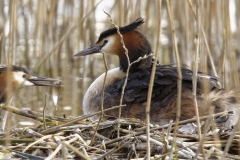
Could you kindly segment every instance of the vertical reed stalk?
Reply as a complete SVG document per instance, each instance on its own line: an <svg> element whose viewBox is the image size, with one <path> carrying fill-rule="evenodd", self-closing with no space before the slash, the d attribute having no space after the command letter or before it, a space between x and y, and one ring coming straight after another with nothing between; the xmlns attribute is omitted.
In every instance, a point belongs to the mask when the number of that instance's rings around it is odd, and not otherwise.
<svg viewBox="0 0 240 160"><path fill-rule="evenodd" d="M177 66L178 79L177 82L177 100L176 109L177 107L176 116L176 125L174 129L174 141L172 147L172 151L171 151L173 154L173 148L175 148L176 144L176 136L178 128L178 124L180 119L181 111L181 103L182 85L182 77L180 61L179 56L176 37L175 31L174 20L173 14L171 1L170 0L166 0L167 4L167 10L169 18L171 31L172 41L173 45L173 49L175 53L175 55ZM170 158L171 159L173 155L171 153Z"/></svg>

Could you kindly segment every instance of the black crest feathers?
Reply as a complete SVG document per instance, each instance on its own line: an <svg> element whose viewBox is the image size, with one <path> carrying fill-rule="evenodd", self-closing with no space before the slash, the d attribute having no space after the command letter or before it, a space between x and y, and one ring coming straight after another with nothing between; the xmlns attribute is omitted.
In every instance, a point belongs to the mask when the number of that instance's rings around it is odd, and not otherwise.
<svg viewBox="0 0 240 160"><path fill-rule="evenodd" d="M120 32L123 33L131 31L135 29L139 26L143 24L144 23L144 19L140 17L141 18L136 19L135 21L128 25L123 27L119 27ZM101 33L99 38L97 42L97 43L101 41L104 38L114 34L117 33L117 29L115 27L110 29L109 29Z"/></svg>
<svg viewBox="0 0 240 160"><path fill-rule="evenodd" d="M30 73L30 71L24 68L18 66L12 65L11 70L12 71L14 72L21 71L28 74ZM0 73L1 73L7 70L7 67L5 66L0 66Z"/></svg>

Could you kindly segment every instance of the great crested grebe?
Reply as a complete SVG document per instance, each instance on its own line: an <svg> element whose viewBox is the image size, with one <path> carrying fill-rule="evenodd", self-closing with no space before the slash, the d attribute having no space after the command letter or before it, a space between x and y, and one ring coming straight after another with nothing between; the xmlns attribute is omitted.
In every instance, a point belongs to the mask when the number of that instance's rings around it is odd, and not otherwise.
<svg viewBox="0 0 240 160"><path fill-rule="evenodd" d="M107 54L119 56L120 67L108 71L104 95L104 109L119 105L122 89L125 79L128 64L127 59L116 28L111 28L101 33L99 38L95 45L76 54L73 56L83 56L95 53L103 52ZM162 65L158 64L156 70L155 78L152 95L150 115L151 122L160 125L168 123L171 119L176 120L177 82L178 77L177 68L173 65ZM237 122L238 116L236 116L238 109L240 94L236 91L223 89L218 85L219 81L217 77L204 74L199 72L197 78L197 101L200 116L208 115L210 106L214 106L215 108L214 112L217 113L217 112L233 110L234 115L229 116L225 123L226 126L233 125ZM145 118L146 104L149 84L152 67L152 56L150 56L131 66L123 100L123 104L128 105L121 112L122 117L132 117L144 120ZM150 43L143 34L136 30L136 28L145 22L142 18L139 18L132 23L126 26L119 28L124 40L125 45L128 50L128 55L131 63L140 57L153 53ZM192 91L192 80L193 72L188 68L183 66L181 67L182 75L181 115L179 120L184 120L195 116L195 112ZM105 72L92 83L85 94L83 101L83 113L88 114L100 111L101 101L101 93ZM112 110L110 111L104 113L111 116L118 116L118 110ZM208 89L203 91L203 82L208 86ZM98 115L91 118L94 119L98 118Z"/></svg>
<svg viewBox="0 0 240 160"><path fill-rule="evenodd" d="M28 86L46 86L59 87L60 85L61 80L50 78L45 77L41 77L37 75L32 73L28 70L24 68L17 66L13 65L9 68L5 66L0 66L0 103L4 103L6 101L7 93L11 94L18 88Z"/></svg>

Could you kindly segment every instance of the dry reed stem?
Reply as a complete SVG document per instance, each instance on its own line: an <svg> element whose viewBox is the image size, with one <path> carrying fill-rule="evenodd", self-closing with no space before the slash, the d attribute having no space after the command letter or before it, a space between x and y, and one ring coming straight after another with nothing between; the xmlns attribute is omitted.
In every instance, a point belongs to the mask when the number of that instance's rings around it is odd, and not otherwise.
<svg viewBox="0 0 240 160"><path fill-rule="evenodd" d="M5 111L3 115L3 119L2 117L1 122L2 120L1 125L1 131L4 131L5 130L6 122L7 124L8 111Z"/></svg>
<svg viewBox="0 0 240 160"><path fill-rule="evenodd" d="M177 71L178 75L177 86L177 104L176 109L177 107L176 116L176 122L175 120L176 126L174 130L174 134L178 133L177 132L178 125L181 113L181 101L182 83L182 77L180 61L179 56L178 50L176 37L175 33L175 29L174 22L173 24L174 19L172 11L171 3L170 0L166 0L167 8L168 15L169 17L171 32L172 40L173 44L173 48L175 52L175 56L177 65ZM172 154L171 153L170 158L172 158ZM176 136L174 136L174 139L176 139ZM173 148L176 145L172 145ZM175 141L174 142L175 144Z"/></svg>
<svg viewBox="0 0 240 160"><path fill-rule="evenodd" d="M108 70L108 68L106 60L105 54L106 53L102 52L104 63L105 69L105 73L103 85L101 95L102 93L101 98L101 116L98 122L98 124L95 130L95 132L93 136L92 135L91 144L92 144L94 143L95 135L96 134L100 123L104 116L104 114L103 110L104 106L103 107L104 103L104 96L106 81Z"/></svg>
<svg viewBox="0 0 240 160"><path fill-rule="evenodd" d="M10 31L8 35L9 41L10 39L11 49L10 48L9 53L7 55L7 63L9 67L10 65L15 63L15 59L16 55L15 57L16 49L16 38L17 32L16 34L17 28L17 20L18 12L17 8L18 4L18 1L10 1L10 13L9 11L10 17ZM8 95L10 95L9 93Z"/></svg>
<svg viewBox="0 0 240 160"><path fill-rule="evenodd" d="M41 134L29 128L26 128L26 130L25 128L23 132L26 132L28 134L32 135L32 136L40 138L44 136L44 135Z"/></svg>
<svg viewBox="0 0 240 160"><path fill-rule="evenodd" d="M234 128L229 138L228 139L227 143L222 156L221 159L225 159L226 155L228 152L232 142L235 134L236 132L240 127L240 119L238 116L238 120L237 123Z"/></svg>
<svg viewBox="0 0 240 160"><path fill-rule="evenodd" d="M161 0L156 2L159 4L157 5L159 8L157 16L159 16L158 18L159 22L159 26L157 31L158 35L157 33L156 48L154 60L154 63L153 63L151 75L148 89L148 93L146 109L146 126L147 144L147 151L146 156L147 160L150 160L151 153L150 140L150 125L149 127L150 121L150 112L152 96L152 92L153 86L155 75L156 69L158 58L158 49L160 45L159 46L160 37L161 29L160 31L161 25L161 19L159 15L161 15L161 4Z"/></svg>
<svg viewBox="0 0 240 160"><path fill-rule="evenodd" d="M117 32L119 35L121 39L121 42L125 51L125 55L127 56L128 64L128 66L125 79L124 84L122 88L122 91L120 101L120 105L122 105L123 98L124 94L125 87L126 87L129 74L129 72L131 65L140 61L143 59L149 58L148 57L153 55L152 53L148 55L143 56L145 57L140 57L136 60L130 63L130 61L128 55L128 51L126 47L125 46L123 39L123 37L120 32L119 28L112 20L110 15L105 10L104 13L108 15L110 22L116 27L117 31ZM122 118L121 117L121 106L119 109L119 114L118 119ZM155 59L154 64L155 62L155 66L156 68L157 60L157 59ZM118 138L119 136L119 130L118 132ZM119 124L118 127L119 128L120 128Z"/></svg>
<svg viewBox="0 0 240 160"><path fill-rule="evenodd" d="M101 116L99 120L98 119L98 124L95 130L95 132L92 137L91 142L92 145L94 142L95 136L97 132L99 125L104 116L103 108L104 100L104 94L106 83L107 76L108 70L107 62L106 59L105 54L106 53L102 52L104 65L105 67L106 72L105 70L105 72L103 84L102 90L101 101Z"/></svg>
<svg viewBox="0 0 240 160"><path fill-rule="evenodd" d="M213 124L214 118L213 119L212 115L214 112L214 107L209 104L210 108L209 109L209 117L205 122L203 129L203 132L202 139L199 139L199 145L202 150L203 153L203 147L205 146L203 146L205 142L204 136L205 138L207 135L208 130L210 125L211 125L212 129L216 129L214 127L215 124ZM220 139L216 137L218 136L214 134L213 136L214 136L215 141L216 141ZM221 145L220 147L222 147Z"/></svg>
<svg viewBox="0 0 240 160"><path fill-rule="evenodd" d="M239 88L240 83L239 80L239 74L237 69L238 67L237 62L238 62L236 58L236 51L234 51L233 44L233 40L231 32L230 14L230 2L228 1L222 1L224 5L225 15L228 15L224 17L223 23L224 21L224 27L226 31L227 38L227 42L228 54L229 60L231 64L230 66L231 68L230 72L232 77L233 85L235 87Z"/></svg>
<svg viewBox="0 0 240 160"><path fill-rule="evenodd" d="M54 158L61 149L62 147L62 143L60 139L56 136L54 136L54 138L58 145L55 149L45 160L50 160Z"/></svg>
<svg viewBox="0 0 240 160"><path fill-rule="evenodd" d="M45 93L45 96L43 110L43 124L45 131L47 129L45 115L45 111L47 103L46 101L47 99L47 95L49 94Z"/></svg>
<svg viewBox="0 0 240 160"><path fill-rule="evenodd" d="M122 86L122 91L120 99L120 103L119 105L121 106L123 101L123 99L125 88L126 87L129 74L130 67L131 67L129 58L128 53L128 49L127 49L123 40L123 37L121 33L120 32L119 28L113 21L110 14L105 11L103 12L108 16L110 21L114 26L117 30L117 32L120 38L121 43L125 52L124 52L127 58L128 67L126 73L126 75L123 87ZM118 119L122 118L121 117L121 107L119 108L119 112ZM119 136L119 130L118 132L118 138ZM120 126L117 127L120 128Z"/></svg>
<svg viewBox="0 0 240 160"><path fill-rule="evenodd" d="M66 145L66 147L74 152L82 158L86 160L91 160L91 159L79 151L78 149L66 142L63 142L64 145Z"/></svg>
<svg viewBox="0 0 240 160"><path fill-rule="evenodd" d="M72 129L83 128L87 128L85 129L89 128L93 128L99 126L99 127L104 128L106 128L110 126L114 125L118 123L119 122L115 120L113 121L109 121L101 122L101 120L99 125L98 126L98 121L97 120L97 124L78 124L71 126L60 127L59 130L67 130ZM120 119L120 124L126 124L124 120Z"/></svg>
<svg viewBox="0 0 240 160"><path fill-rule="evenodd" d="M95 128L93 136L92 136L90 145L92 145L94 142L95 137L98 129L101 121L102 121L103 117L103 110L101 110L101 116L98 120L98 122L96 128Z"/></svg>
<svg viewBox="0 0 240 160"><path fill-rule="evenodd" d="M22 152L24 153L25 152L31 147L36 144L42 141L52 137L52 135L47 135L45 136L40 138L34 142L30 144L26 147L25 148Z"/></svg>
<svg viewBox="0 0 240 160"><path fill-rule="evenodd" d="M29 110L25 110L17 108L16 107L3 104L0 104L1 109L14 113L19 115L33 119L38 121L43 122L43 120L42 113L34 112ZM45 115L49 122L50 121L59 121L64 122L68 121L68 119L62 118L55 116L53 116Z"/></svg>
<svg viewBox="0 0 240 160"><path fill-rule="evenodd" d="M33 143L35 140L29 138L21 139L6 138L2 138L1 140L0 138L0 144L6 144L6 142L11 143L22 143L20 144L28 143L26 144L30 143ZM10 148L8 149L16 148L18 147L5 147L6 149Z"/></svg>
<svg viewBox="0 0 240 160"><path fill-rule="evenodd" d="M226 33L224 28L223 33L223 40L222 55L221 63L222 65L221 69L221 73L222 85L224 89L226 87L225 72L225 65L224 65L226 61Z"/></svg>
<svg viewBox="0 0 240 160"><path fill-rule="evenodd" d="M198 68L198 63L199 57L200 45L201 37L200 33L201 21L200 17L201 13L201 8L199 0L198 0L197 7L197 12L196 16L197 24L197 41L196 45L197 47L196 51L194 67L193 76L193 80L192 84L193 86L193 90L192 92L194 104L196 117L197 126L198 132L198 136L200 143L200 147L201 153L203 154L204 160L205 158L204 149L201 142L203 142L202 139L201 130L201 126L199 118L198 104L197 101L197 86ZM198 153L198 151L196 155L197 157Z"/></svg>
<svg viewBox="0 0 240 160"><path fill-rule="evenodd" d="M122 145L128 141L128 138L127 138L123 140L117 145L112 149L109 150L109 151L98 157L97 156L97 160L100 160L104 158L108 155L113 153L116 152L122 148Z"/></svg>
<svg viewBox="0 0 240 160"><path fill-rule="evenodd" d="M101 111L97 112L91 114L80 116L70 121L63 124L61 124L57 126L53 127L41 132L43 134L45 134L53 132L59 128L62 127L72 124L77 122L88 118L98 114L101 114ZM124 107L127 105L123 105L121 106L114 106L110 108L106 109L104 109L104 113L106 111L117 109L120 107Z"/></svg>
<svg viewBox="0 0 240 160"><path fill-rule="evenodd" d="M216 67L215 67L211 52L208 44L207 38L202 25L200 25L201 29L201 30L205 44L210 61L211 65L211 66L213 70L214 76L218 77L218 75L216 71ZM194 14L194 16L196 19L197 21L197 14L194 8L191 0L188 0L189 4L190 5L192 10ZM219 85L221 85L220 83Z"/></svg>
<svg viewBox="0 0 240 160"><path fill-rule="evenodd" d="M64 159L73 159L73 157L69 152L66 146L61 142L62 144L62 154Z"/></svg>
<svg viewBox="0 0 240 160"><path fill-rule="evenodd" d="M96 133L96 135L95 132L91 132L90 130L90 135L94 135L94 133L97 138L104 140L110 140L110 139L100 134Z"/></svg>
<svg viewBox="0 0 240 160"><path fill-rule="evenodd" d="M104 106L104 94L106 81L108 70L108 65L107 65L105 53L102 51L101 51L103 55L104 64L105 68L105 73L103 85L102 89L101 102L101 109L102 115L101 116L103 119L104 114L103 110L104 108L103 104Z"/></svg>

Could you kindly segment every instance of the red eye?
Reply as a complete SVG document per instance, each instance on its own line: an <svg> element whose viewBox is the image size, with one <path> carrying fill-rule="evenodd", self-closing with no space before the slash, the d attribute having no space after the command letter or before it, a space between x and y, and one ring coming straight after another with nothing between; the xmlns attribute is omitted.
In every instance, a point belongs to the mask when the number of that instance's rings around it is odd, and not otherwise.
<svg viewBox="0 0 240 160"><path fill-rule="evenodd" d="M25 74L23 74L22 77L25 78L28 76Z"/></svg>

